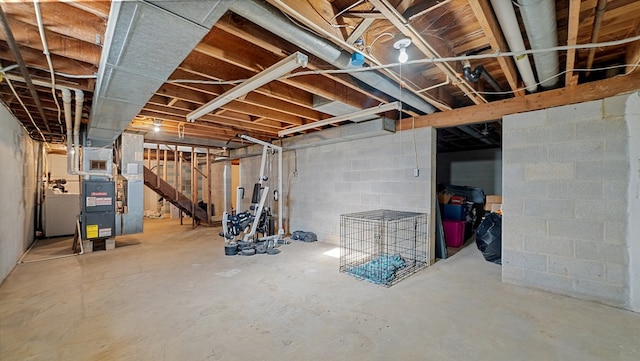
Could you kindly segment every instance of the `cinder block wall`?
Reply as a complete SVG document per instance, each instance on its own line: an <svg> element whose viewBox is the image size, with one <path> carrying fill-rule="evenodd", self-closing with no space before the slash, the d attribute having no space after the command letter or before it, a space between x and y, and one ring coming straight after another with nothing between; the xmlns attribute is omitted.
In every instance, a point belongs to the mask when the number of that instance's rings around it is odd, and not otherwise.
<svg viewBox="0 0 640 361"><path fill-rule="evenodd" d="M285 152L284 191L282 200L286 205L285 216L289 231L301 230L315 232L322 241L339 244L340 214L377 209L387 209L431 213L432 202L435 180L432 176L432 165L434 161L435 130L431 128L421 128L375 137L317 146ZM260 165L260 157L241 159L241 179L244 186L255 183ZM414 178L417 154L419 176ZM273 174L277 170L274 163ZM275 173L271 179L275 181ZM247 189L249 197L251 190Z"/></svg>
<svg viewBox="0 0 640 361"><path fill-rule="evenodd" d="M214 204L215 212L214 219L222 219L222 215L225 210L231 211L230 199L231 193L231 177L230 162L219 162L211 164L210 172L212 193L212 203ZM225 178L228 185L228 193L226 196L228 204L224 205L225 195ZM229 169L225 173L225 167Z"/></svg>
<svg viewBox="0 0 640 361"><path fill-rule="evenodd" d="M503 281L623 307L628 304L629 294L628 258L627 245L628 241L627 224L630 220L627 213L630 160L628 152L629 139L625 115L626 95L602 100L507 116L503 118L503 262L502 273Z"/></svg>
<svg viewBox="0 0 640 361"><path fill-rule="evenodd" d="M0 105L0 159L0 168L2 183L0 190L0 203L2 207L0 211L0 242L0 283L9 274L22 254L34 240L35 218L35 207L37 179L36 171L38 152L38 143L32 140L24 131L18 122L4 106Z"/></svg>

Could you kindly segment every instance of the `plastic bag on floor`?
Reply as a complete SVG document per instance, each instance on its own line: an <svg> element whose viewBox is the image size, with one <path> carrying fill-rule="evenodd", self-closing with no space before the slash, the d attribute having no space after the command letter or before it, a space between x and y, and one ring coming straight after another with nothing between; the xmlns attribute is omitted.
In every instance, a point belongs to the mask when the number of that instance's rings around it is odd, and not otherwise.
<svg viewBox="0 0 640 361"><path fill-rule="evenodd" d="M316 234L312 232L298 231L294 231L291 236L291 239L295 240L299 240L305 242L313 242L317 241L317 236Z"/></svg>
<svg viewBox="0 0 640 361"><path fill-rule="evenodd" d="M476 244L486 260L501 265L501 229L502 217L497 213L489 213L482 221L476 231Z"/></svg>

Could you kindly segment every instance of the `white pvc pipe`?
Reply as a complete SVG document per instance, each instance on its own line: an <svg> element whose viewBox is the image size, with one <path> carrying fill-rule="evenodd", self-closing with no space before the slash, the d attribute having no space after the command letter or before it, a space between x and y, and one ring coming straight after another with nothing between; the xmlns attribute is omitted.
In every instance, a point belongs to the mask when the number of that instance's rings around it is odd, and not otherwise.
<svg viewBox="0 0 640 361"><path fill-rule="evenodd" d="M74 170L75 174L80 174L79 163L79 138L81 118L81 113L78 112L78 108L82 109L82 103L84 100L84 96L82 90L76 90L75 93L76 106L76 110L73 129L73 140L75 149L74 154ZM80 104L80 107L77 105Z"/></svg>
<svg viewBox="0 0 640 361"><path fill-rule="evenodd" d="M506 40L512 52L525 51L524 42L520 32L518 23L512 3L508 0L491 0L491 3ZM519 72L525 84L527 91L534 92L538 89L529 58L525 55L521 55L513 57Z"/></svg>
<svg viewBox="0 0 640 361"><path fill-rule="evenodd" d="M556 8L554 0L519 0L518 3L530 45L532 49L549 49L557 46ZM534 53L533 56L538 78L543 88L551 88L557 85L559 79L558 75L559 71L559 59L557 51L547 51L549 52Z"/></svg>
<svg viewBox="0 0 640 361"><path fill-rule="evenodd" d="M278 190L277 188L278 196L278 235L282 236L284 235L283 216L283 208L284 204L282 192L283 187L282 185L283 179L282 174L283 176L283 169L282 165L283 161L282 154L282 147L277 147L278 155Z"/></svg>
<svg viewBox="0 0 640 361"><path fill-rule="evenodd" d="M79 139L80 127L82 116L82 112L84 99L84 95L83 91L79 89L75 89L75 117L73 129L73 136L75 149L74 154L74 173L85 177L94 176L105 177L109 179L113 178L112 174L105 172L86 172L84 169L80 170L79 163Z"/></svg>
<svg viewBox="0 0 640 361"><path fill-rule="evenodd" d="M71 90L62 87L61 91L63 100L63 104L65 123L66 127L67 149L67 174L73 174L73 152L74 154L72 143L72 124L71 101Z"/></svg>
<svg viewBox="0 0 640 361"><path fill-rule="evenodd" d="M34 8L36 16L37 23L41 40L43 47L43 54L45 55L48 65L50 74L51 82L50 86L51 88L51 92L59 114L60 112L60 107L55 93L56 87L55 73L52 62L51 56L46 39L45 32L40 6L38 0L34 0ZM58 123L61 128L60 118L58 115Z"/></svg>

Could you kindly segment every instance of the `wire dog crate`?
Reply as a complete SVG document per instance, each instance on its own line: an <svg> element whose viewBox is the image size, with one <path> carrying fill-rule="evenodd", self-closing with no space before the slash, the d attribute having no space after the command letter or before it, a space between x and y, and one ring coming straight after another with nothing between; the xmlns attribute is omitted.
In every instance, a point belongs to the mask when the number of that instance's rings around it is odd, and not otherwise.
<svg viewBox="0 0 640 361"><path fill-rule="evenodd" d="M412 274L427 266L429 261L428 226L428 214L410 212L383 210L375 210L341 215L340 228L340 271L364 280L389 287Z"/></svg>

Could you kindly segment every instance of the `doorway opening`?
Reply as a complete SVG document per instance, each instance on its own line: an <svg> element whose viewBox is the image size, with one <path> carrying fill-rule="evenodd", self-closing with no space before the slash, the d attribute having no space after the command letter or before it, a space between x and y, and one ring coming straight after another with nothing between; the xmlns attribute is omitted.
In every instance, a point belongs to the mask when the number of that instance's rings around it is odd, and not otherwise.
<svg viewBox="0 0 640 361"><path fill-rule="evenodd" d="M462 249L469 246L476 247L476 233L483 221L492 211L499 212L502 192L502 129L500 120L484 123L437 129L436 178L438 197L438 211L436 215L436 258L444 259L453 256Z"/></svg>

